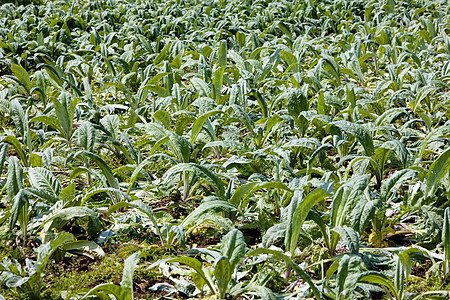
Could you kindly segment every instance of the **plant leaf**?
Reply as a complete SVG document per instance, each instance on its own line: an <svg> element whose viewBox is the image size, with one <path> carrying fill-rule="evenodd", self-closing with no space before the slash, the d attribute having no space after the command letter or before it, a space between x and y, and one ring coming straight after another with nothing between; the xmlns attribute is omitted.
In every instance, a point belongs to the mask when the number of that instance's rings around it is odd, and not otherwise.
<svg viewBox="0 0 450 300"><path fill-rule="evenodd" d="M332 229L333 231L337 232L347 245L350 249L351 254L358 254L359 252L359 237L357 232L353 229L349 227L345 226L339 226Z"/></svg>
<svg viewBox="0 0 450 300"><path fill-rule="evenodd" d="M220 296L221 299L225 299L228 285L231 279L231 275L232 269L230 265L230 263L226 257L222 256L216 261L214 271L214 275L217 281L217 284Z"/></svg>
<svg viewBox="0 0 450 300"><path fill-rule="evenodd" d="M7 192L9 199L11 200L18 194L22 187L23 175L23 169L19 161L16 157L12 156L10 156L8 160L8 175L6 184Z"/></svg>
<svg viewBox="0 0 450 300"><path fill-rule="evenodd" d="M427 177L426 184L426 190L425 194L428 196L432 196L435 193L440 182L445 175L449 173L450 169L450 148L441 154L437 160L432 163L427 174L426 179Z"/></svg>
<svg viewBox="0 0 450 300"><path fill-rule="evenodd" d="M373 143L373 140L368 130L367 130L363 127L360 125L346 121L337 121L335 122L331 123L338 127L342 130L354 136L360 143L363 147L367 156L371 156L374 154L375 150Z"/></svg>
<svg viewBox="0 0 450 300"><path fill-rule="evenodd" d="M30 181L33 187L39 190L42 190L52 195L58 199L62 187L60 182L48 169L37 167L39 168L29 168L28 172Z"/></svg>
<svg viewBox="0 0 450 300"><path fill-rule="evenodd" d="M200 178L211 184L215 190L218 197L224 199L225 195L225 188L223 183L216 173L204 166L193 163L181 163L172 167L164 174L163 179L166 182L174 176L183 172L191 172L195 174Z"/></svg>
<svg viewBox="0 0 450 300"><path fill-rule="evenodd" d="M90 122L83 122L77 130L78 136L78 141L79 145L85 149L87 151L92 152L94 149L95 144L96 140L96 134L95 130L93 126Z"/></svg>
<svg viewBox="0 0 450 300"><path fill-rule="evenodd" d="M121 281L120 286L126 290L128 290L128 295L133 295L133 275L139 261L141 253L140 252L136 252L131 255L125 260L124 265L122 280ZM131 300L135 297L131 297L129 299Z"/></svg>
<svg viewBox="0 0 450 300"><path fill-rule="evenodd" d="M247 246L242 232L237 229L234 229L228 233L223 237L220 248L221 250L221 254L227 258L228 258L231 270L233 270L240 264L243 259L245 255Z"/></svg>

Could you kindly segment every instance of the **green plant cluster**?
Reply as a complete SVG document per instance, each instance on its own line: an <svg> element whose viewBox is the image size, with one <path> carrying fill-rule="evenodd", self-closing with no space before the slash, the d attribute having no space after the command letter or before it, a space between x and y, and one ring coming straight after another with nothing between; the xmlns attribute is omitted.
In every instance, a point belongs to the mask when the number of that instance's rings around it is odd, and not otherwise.
<svg viewBox="0 0 450 300"><path fill-rule="evenodd" d="M153 285L145 287L145 297L170 297L232 299L381 299L447 299L450 252L450 7L446 0L329 0L283 1L255 0L153 0L89 0L53 1L23 5L8 3L0 5L0 242L0 298L43 299L132 299L142 297L135 286L151 273ZM86 257L93 260L105 258L106 247L124 259L121 281L66 287L67 291L50 291L56 284L45 276L62 268L57 265ZM104 270L118 270L115 264Z"/></svg>

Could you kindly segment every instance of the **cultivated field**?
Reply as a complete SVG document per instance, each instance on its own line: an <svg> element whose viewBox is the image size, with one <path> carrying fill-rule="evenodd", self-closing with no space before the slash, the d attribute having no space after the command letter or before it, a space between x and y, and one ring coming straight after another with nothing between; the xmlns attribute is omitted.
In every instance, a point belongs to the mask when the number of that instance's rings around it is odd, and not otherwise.
<svg viewBox="0 0 450 300"><path fill-rule="evenodd" d="M9 299L265 299L449 299L450 220L450 5L445 1L344 0L270 1L246 0L210 1L92 0L36 1L28 5L0 5L0 299Z"/></svg>

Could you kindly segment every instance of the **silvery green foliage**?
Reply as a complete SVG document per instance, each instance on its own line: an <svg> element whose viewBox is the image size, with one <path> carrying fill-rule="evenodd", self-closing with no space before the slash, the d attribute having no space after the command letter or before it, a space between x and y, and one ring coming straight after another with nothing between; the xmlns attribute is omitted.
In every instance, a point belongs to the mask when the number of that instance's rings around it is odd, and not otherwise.
<svg viewBox="0 0 450 300"><path fill-rule="evenodd" d="M448 5L445 1L341 0L307 1L141 1L110 0L104 1L46 1L27 6L0 5L0 195L0 228L6 240L26 242L40 234L44 236L71 231L77 240L59 249L73 250L77 245L97 249L92 240L108 242L136 228L163 248L179 247L192 250L193 243L221 237L221 243L194 253L208 257L209 266L196 257L178 256L165 261L171 265L184 264L192 270L192 276L181 274L185 286L196 287L195 296L273 298L282 297L269 289L274 270L285 277L286 293L301 288L304 297L341 299L368 298L377 289L399 300L411 296L405 283L410 275L412 261L420 261L415 249L421 246L443 252L432 269L448 274L450 166L449 135L450 46ZM121 285L100 285L84 297L93 297L103 291L102 298L133 299L132 273L139 259L140 245L128 246L119 248L132 256L127 260ZM18 281L9 286L21 286L34 264L30 259L24 268L10 262L8 268L17 268ZM319 248L317 262L301 261L299 257L308 257L313 244ZM412 246L395 252L385 248L402 239ZM305 285L298 287L289 276L295 272ZM259 272L247 260L260 261ZM97 237L99 232L107 233L107 239ZM30 293L39 297L39 288Z"/></svg>

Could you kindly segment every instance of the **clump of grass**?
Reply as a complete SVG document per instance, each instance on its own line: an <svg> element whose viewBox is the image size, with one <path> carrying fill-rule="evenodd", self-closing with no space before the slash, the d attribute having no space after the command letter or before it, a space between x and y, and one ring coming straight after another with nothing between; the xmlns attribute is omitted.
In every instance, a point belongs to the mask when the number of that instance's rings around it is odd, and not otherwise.
<svg viewBox="0 0 450 300"><path fill-rule="evenodd" d="M44 297L57 297L62 293L68 296L67 293L73 296L84 290L92 288L98 284L103 283L111 282L116 284L120 283L123 267L123 263L121 259L112 254L106 256L100 261L92 261L92 263L87 262L81 265L75 265L69 271L67 266L56 264L49 266L48 275L46 278L46 286L44 289Z"/></svg>
<svg viewBox="0 0 450 300"><path fill-rule="evenodd" d="M46 284L43 293L45 299L49 298L56 299L60 297L66 298L84 293L99 284L106 283L120 284L123 270L123 258L119 257L113 252L107 251L106 256L100 260L82 260L78 257L74 258L73 263L55 264L50 265L47 271ZM148 244L144 242L141 246L142 250L142 263L145 261L150 262L169 257L174 254L172 250ZM156 282L161 281L161 275L154 270L148 270L144 267L136 269L134 276L134 282L136 286L143 283L147 286Z"/></svg>
<svg viewBox="0 0 450 300"><path fill-rule="evenodd" d="M450 290L450 281L439 274L432 276L427 276L427 278L423 278L416 276L410 276L407 283L408 287L408 291L414 293L420 293L430 291L435 291Z"/></svg>

